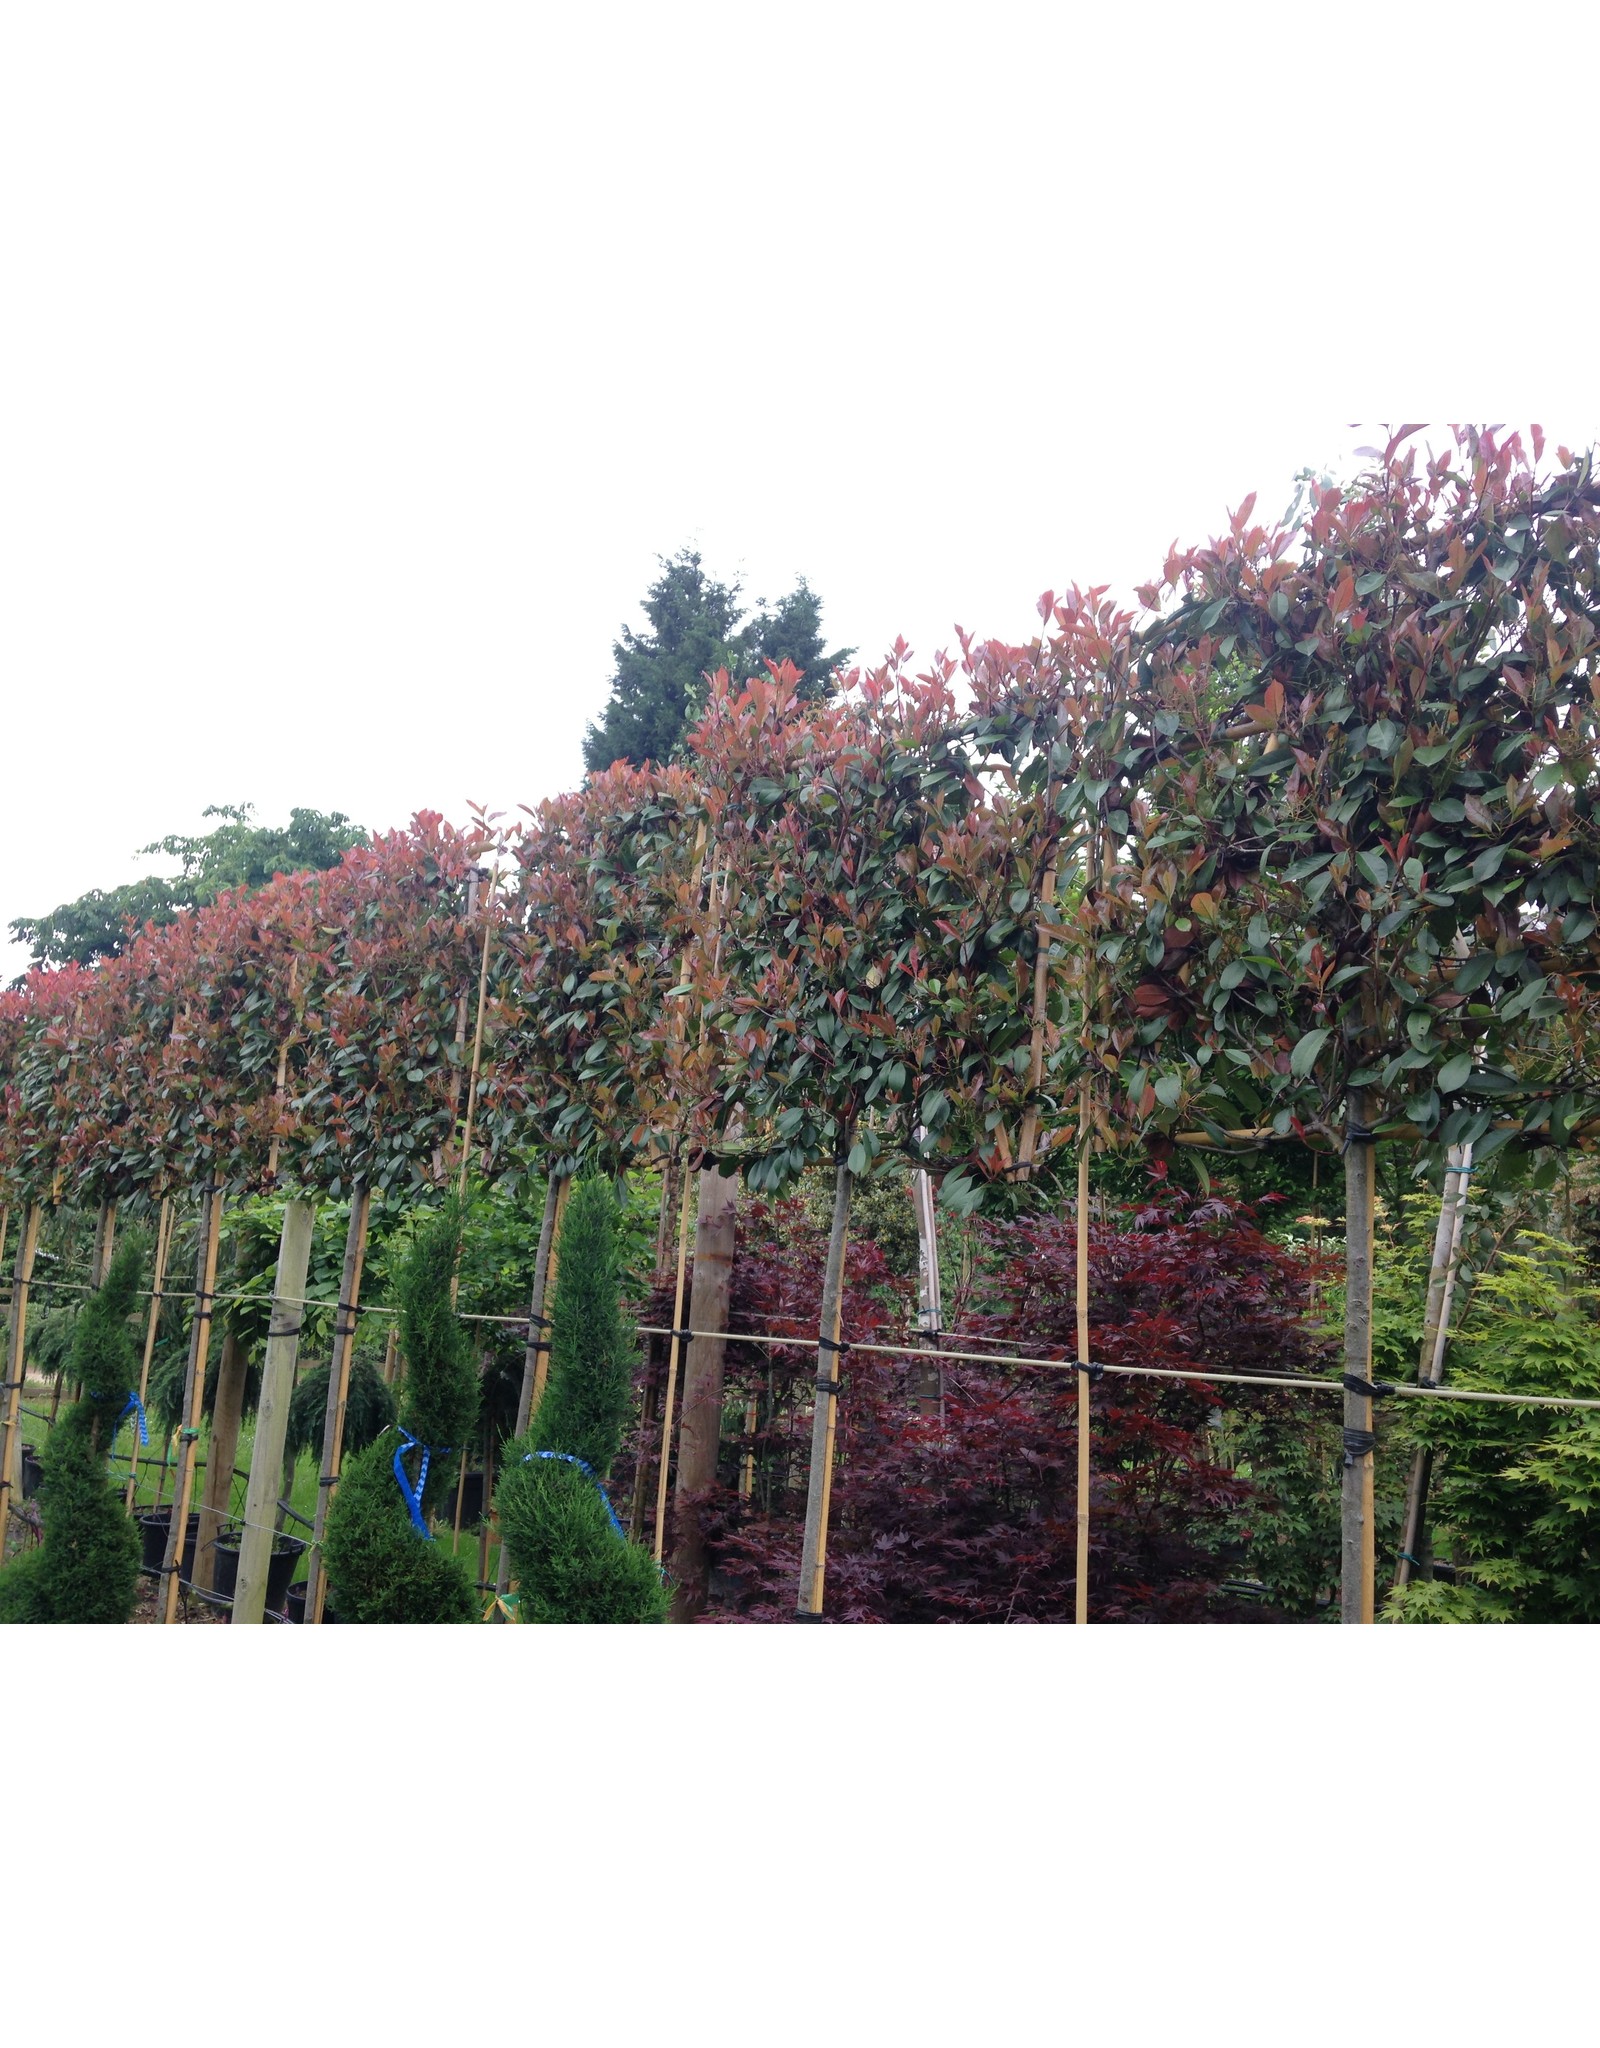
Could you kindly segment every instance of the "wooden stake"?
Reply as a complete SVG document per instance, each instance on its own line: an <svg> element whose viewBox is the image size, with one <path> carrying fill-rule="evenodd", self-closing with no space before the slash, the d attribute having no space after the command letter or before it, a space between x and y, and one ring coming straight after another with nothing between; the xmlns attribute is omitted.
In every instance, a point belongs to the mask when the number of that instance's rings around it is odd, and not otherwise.
<svg viewBox="0 0 1600 2048"><path fill-rule="evenodd" d="M666 1505L671 1457L674 1406L680 1351L680 1333L683 1319L691 1188L691 1178L685 1171L680 1206L674 1304L666 1386L663 1403L663 1416L652 1556L659 1565L662 1558L666 1516Z"/></svg>
<svg viewBox="0 0 1600 2048"><path fill-rule="evenodd" d="M282 1226L252 1454L232 1618L233 1624L260 1624L264 1617L267 1580L275 1533L276 1507L297 1359L314 1225L313 1204L296 1199L287 1203Z"/></svg>
<svg viewBox="0 0 1600 2048"><path fill-rule="evenodd" d="M26 1207L16 1250L10 1308L3 1437L0 1443L0 1564L3 1564L11 1510L14 1476L19 1480L21 1467L19 1417L25 1365L28 1298L43 1215L42 1205L35 1202Z"/></svg>
<svg viewBox="0 0 1600 2048"><path fill-rule="evenodd" d="M114 1200L100 1203L97 1215L96 1231L91 1261L91 1282L96 1291L103 1285L112 1259L118 1205Z"/></svg>
<svg viewBox="0 0 1600 2048"><path fill-rule="evenodd" d="M844 1263L853 1181L846 1158L837 1164L835 1194L824 1283L817 1361L818 1388L814 1414L807 1508L797 1606L799 1617L819 1617L823 1610L828 1521L831 1504L831 1476L837 1418Z"/></svg>
<svg viewBox="0 0 1600 2048"><path fill-rule="evenodd" d="M495 1434L492 1423L486 1421L484 1430L483 1505L484 1511L480 1519L477 1577L480 1587L486 1582L491 1533L492 1510L495 1476L494 1446Z"/></svg>
<svg viewBox="0 0 1600 2048"><path fill-rule="evenodd" d="M558 1181L552 1234L544 1284L544 1294L547 1338L551 1332L551 1325L559 1268L562 1230L565 1210L572 1186L572 1175ZM551 1357L551 1347L548 1340L538 1354L534 1378L529 1419L530 1423L539 1410L548 1380Z"/></svg>
<svg viewBox="0 0 1600 2048"><path fill-rule="evenodd" d="M158 1211L157 1230L151 1279L151 1293L141 1365L138 1392L141 1409L147 1397L149 1379L164 1295L164 1285L173 1229L173 1206L170 1198L163 1198ZM125 1494L125 1508L132 1513L136 1489L140 1447L139 1432L135 1426L130 1451L130 1468Z"/></svg>
<svg viewBox="0 0 1600 2048"><path fill-rule="evenodd" d="M334 1332L334 1346L330 1366L328 1396L304 1620L319 1625L323 1622L326 1594L326 1577L322 1565L321 1550L332 1493L338 1481L361 1282L366 1247L371 1193L364 1181L354 1186Z"/></svg>
<svg viewBox="0 0 1600 2048"><path fill-rule="evenodd" d="M549 1346L546 1307L552 1293L547 1284L556 1247L556 1233L566 1180L549 1173L530 1298L529 1323L514 1436L521 1440L529 1426L537 1392L542 1394L544 1380L539 1369ZM515 1613L505 1602L510 1589L510 1560L507 1546L502 1542L497 1567L495 1597L484 1618L497 1622Z"/></svg>
<svg viewBox="0 0 1600 2048"><path fill-rule="evenodd" d="M395 1383L398 1363L398 1319L391 1319L387 1338L382 1373L385 1384L392 1388Z"/></svg>
<svg viewBox="0 0 1600 2048"><path fill-rule="evenodd" d="M1345 1375L1370 1382L1375 1172L1375 1147L1366 1124L1367 1098L1364 1090L1350 1091L1345 1166L1346 1192L1346 1252ZM1374 1536L1372 1526L1373 1455L1356 1447L1364 1439L1371 1442L1372 1398L1347 1388L1344 1398L1345 1443L1341 1492L1341 1621L1348 1624L1370 1623L1374 1617Z"/></svg>
<svg viewBox="0 0 1600 2048"><path fill-rule="evenodd" d="M747 1399L744 1420L744 1435L747 1443L742 1458L738 1492L741 1499L749 1500L753 1495L754 1461L753 1439L756 1433L758 1417L758 1400L754 1395Z"/></svg>
<svg viewBox="0 0 1600 2048"><path fill-rule="evenodd" d="M248 1356L231 1330L224 1336L211 1423L211 1437L202 1493L192 1585L200 1591L213 1591L215 1554L213 1546L228 1513L240 1430Z"/></svg>
<svg viewBox="0 0 1600 2048"><path fill-rule="evenodd" d="M492 920L486 913L485 918L477 993L477 1006L458 1183L458 1196L464 1200L469 1164L475 1103L480 1070L485 1018L487 980L492 929ZM493 884L491 880L490 896L492 901Z"/></svg>
<svg viewBox="0 0 1600 2048"><path fill-rule="evenodd" d="M177 1619L181 1571L203 1408L205 1376L214 1308L215 1285L223 1199L221 1188L209 1183L202 1196L194 1311L185 1392L186 1421L180 1432L177 1478L172 1522L169 1528L164 1565L163 1624L172 1625Z"/></svg>
<svg viewBox="0 0 1600 2048"><path fill-rule="evenodd" d="M453 1520L452 1556L458 1555L463 1521L464 1499L468 1460L468 1447L464 1444L461 1450Z"/></svg>

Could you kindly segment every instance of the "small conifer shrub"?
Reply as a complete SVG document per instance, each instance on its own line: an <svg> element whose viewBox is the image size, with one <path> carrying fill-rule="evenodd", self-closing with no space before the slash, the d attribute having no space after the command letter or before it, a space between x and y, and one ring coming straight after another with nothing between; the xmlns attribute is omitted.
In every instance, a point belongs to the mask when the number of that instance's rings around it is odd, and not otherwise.
<svg viewBox="0 0 1600 2048"><path fill-rule="evenodd" d="M659 1571L648 1553L626 1539L602 1490L628 1423L637 1338L624 1322L620 1306L621 1218L610 1182L591 1178L575 1185L565 1215L551 1325L551 1376L539 1411L524 1440L513 1446L495 1496L503 1535L520 1588L521 1614L526 1621L634 1623L665 1621L668 1602Z"/></svg>
<svg viewBox="0 0 1600 2048"><path fill-rule="evenodd" d="M427 1513L449 1486L455 1454L466 1441L478 1411L478 1385L466 1334L449 1301L461 1218L453 1202L422 1224L401 1266L396 1283L407 1372L399 1423L349 1459L329 1511L322 1557L340 1620L361 1623L450 1623L476 1620L477 1608L469 1568L426 1532Z"/></svg>
<svg viewBox="0 0 1600 2048"><path fill-rule="evenodd" d="M142 1270L142 1246L128 1237L118 1250L102 1287L85 1302L75 1321L68 1374L82 1384L83 1396L58 1423L44 1450L40 1500L44 1541L0 1573L0 1623L127 1623L134 1613L141 1544L106 1463L115 1432L139 1379L139 1356L128 1326Z"/></svg>

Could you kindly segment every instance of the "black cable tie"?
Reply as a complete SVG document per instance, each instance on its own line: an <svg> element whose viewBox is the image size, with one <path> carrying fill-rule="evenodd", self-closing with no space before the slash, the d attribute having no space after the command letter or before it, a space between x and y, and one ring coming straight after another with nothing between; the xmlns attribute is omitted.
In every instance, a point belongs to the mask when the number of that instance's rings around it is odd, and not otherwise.
<svg viewBox="0 0 1600 2048"><path fill-rule="evenodd" d="M820 1622L824 1620L824 1616L820 1613L804 1610L798 1610L795 1615L795 1620L803 1622Z"/></svg>
<svg viewBox="0 0 1600 2048"><path fill-rule="evenodd" d="M284 1328L269 1328L267 1335L268 1339L292 1337L301 1334L305 1324L301 1322Z"/></svg>
<svg viewBox="0 0 1600 2048"><path fill-rule="evenodd" d="M1343 1463L1346 1469L1353 1468L1359 1458L1369 1456L1375 1451L1377 1439L1373 1432L1359 1429L1345 1428L1342 1433L1343 1447Z"/></svg>
<svg viewBox="0 0 1600 2048"><path fill-rule="evenodd" d="M1097 1362L1089 1361L1076 1361L1077 1370L1088 1378L1092 1385L1104 1379L1106 1371L1105 1365Z"/></svg>
<svg viewBox="0 0 1600 2048"><path fill-rule="evenodd" d="M692 1330L686 1327L681 1329L672 1329L667 1332L668 1340L675 1339L686 1341L691 1340L694 1334Z"/></svg>
<svg viewBox="0 0 1600 2048"><path fill-rule="evenodd" d="M851 1347L849 1341L837 1341L826 1336L819 1336L818 1341L819 1348L832 1351L842 1357L850 1353Z"/></svg>
<svg viewBox="0 0 1600 2048"><path fill-rule="evenodd" d="M1356 1375L1345 1373L1342 1377L1342 1384L1345 1391L1370 1398L1378 1398L1394 1394L1397 1390L1395 1383L1377 1382L1369 1381Z"/></svg>
<svg viewBox="0 0 1600 2048"><path fill-rule="evenodd" d="M820 1393L836 1397L841 1393L843 1382L838 1379L819 1379L815 1382L816 1390Z"/></svg>
<svg viewBox="0 0 1600 2048"><path fill-rule="evenodd" d="M1356 1119L1352 1118L1347 1122L1343 1149L1347 1150L1351 1144L1372 1144L1376 1142L1376 1135L1373 1128Z"/></svg>
<svg viewBox="0 0 1600 2048"><path fill-rule="evenodd" d="M320 1475L318 1481L319 1489L331 1487L338 1484L341 1475L335 1474L333 1475Z"/></svg>
<svg viewBox="0 0 1600 2048"><path fill-rule="evenodd" d="M1428 1390L1437 1390L1443 1382L1439 1378L1419 1377L1417 1383L1419 1387Z"/></svg>

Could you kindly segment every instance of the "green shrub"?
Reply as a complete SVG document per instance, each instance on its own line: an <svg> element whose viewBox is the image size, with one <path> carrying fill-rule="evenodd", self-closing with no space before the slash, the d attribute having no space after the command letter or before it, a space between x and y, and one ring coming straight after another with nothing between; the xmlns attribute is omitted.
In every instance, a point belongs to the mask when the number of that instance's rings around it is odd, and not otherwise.
<svg viewBox="0 0 1600 2048"><path fill-rule="evenodd" d="M0 1623L126 1623L134 1610L140 1558L140 1539L108 1474L107 1459L117 1421L138 1378L139 1358L128 1327L142 1270L142 1248L136 1240L125 1239L100 1290L86 1301L76 1319L68 1372L83 1385L83 1396L60 1421L43 1451L40 1499L44 1541L0 1574Z"/></svg>
<svg viewBox="0 0 1600 2048"><path fill-rule="evenodd" d="M342 1452L350 1458L373 1442L397 1420L398 1406L394 1393L368 1358L354 1358L349 1377ZM290 1402L285 1441L285 1452L297 1457L304 1452L321 1457L330 1367L326 1362L308 1371L296 1387Z"/></svg>
<svg viewBox="0 0 1600 2048"><path fill-rule="evenodd" d="M452 1203L418 1229L397 1278L402 1344L409 1364L398 1426L385 1432L348 1462L329 1510L322 1556L340 1619L359 1623L472 1621L478 1612L468 1567L417 1528L395 1470L397 1450L410 1487L419 1479L425 1447L430 1455L418 1510L424 1519L447 1485L453 1461L448 1453L464 1444L476 1417L478 1392L468 1341L449 1300L461 1215Z"/></svg>
<svg viewBox="0 0 1600 2048"><path fill-rule="evenodd" d="M650 1555L627 1541L616 1525L602 1489L623 1437L629 1414L636 1339L621 1316L619 1281L622 1252L617 1201L609 1183L595 1178L575 1185L565 1215L551 1325L551 1374L541 1406L525 1438L513 1446L495 1497L502 1531L519 1584L523 1618L538 1622L660 1622L666 1619L668 1597Z"/></svg>

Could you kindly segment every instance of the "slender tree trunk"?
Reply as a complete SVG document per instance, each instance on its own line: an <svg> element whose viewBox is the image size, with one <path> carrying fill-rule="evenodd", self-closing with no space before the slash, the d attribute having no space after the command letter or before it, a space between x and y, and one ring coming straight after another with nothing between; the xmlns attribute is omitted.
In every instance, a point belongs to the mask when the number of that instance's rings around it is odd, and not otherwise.
<svg viewBox="0 0 1600 2048"><path fill-rule="evenodd" d="M913 1176L912 1193L918 1236L918 1329L936 1347L942 1331L942 1294L938 1252L937 1215L932 1178L926 1169L918 1169ZM924 1417L943 1417L944 1369L940 1362L913 1367L912 1396Z"/></svg>
<svg viewBox="0 0 1600 2048"><path fill-rule="evenodd" d="M699 1174L693 1270L687 1326L700 1334L688 1340L675 1488L675 1539L671 1571L674 1580L673 1619L686 1622L705 1610L709 1575L703 1520L705 1497L715 1488L723 1406L725 1357L735 1245L738 1177L707 1168Z"/></svg>
<svg viewBox="0 0 1600 2048"><path fill-rule="evenodd" d="M16 1248L10 1309L4 1410L3 1443L0 1447L0 1565L4 1562L6 1536L14 1498L20 1499L21 1446L20 1411L25 1364L28 1299L43 1214L42 1206L35 1202L26 1208Z"/></svg>
<svg viewBox="0 0 1600 2048"><path fill-rule="evenodd" d="M244 1348L230 1331L223 1340L202 1499L193 1583L197 1590L210 1591L214 1585L214 1542L228 1513L242 1414L244 1389L248 1359Z"/></svg>
<svg viewBox="0 0 1600 2048"><path fill-rule="evenodd" d="M179 1450L173 1509L163 1566L163 1623L169 1625L177 1620L181 1572L203 1409L204 1386L214 1308L218 1246L223 1199L222 1188L210 1184L203 1193L197 1251L195 1301L184 1393L185 1422L179 1433Z"/></svg>
<svg viewBox="0 0 1600 2048"><path fill-rule="evenodd" d="M1076 1488L1075 1625L1087 1624L1089 1616L1090 1528L1092 1478L1090 1376L1086 1369L1077 1374L1077 1481ZM1085 1080L1080 1094L1080 1123L1075 1232L1075 1311L1078 1363L1086 1368L1090 1360L1089 1273L1090 1199L1090 1087Z"/></svg>
<svg viewBox="0 0 1600 2048"><path fill-rule="evenodd" d="M1442 1377L1444 1352L1459 1260L1471 1164L1471 1145L1450 1148L1432 1261L1418 1371L1418 1384L1438 1384ZM1431 1479L1432 1452L1425 1446L1416 1451L1408 1486L1404 1525L1395 1578L1396 1587L1406 1586L1414 1569L1419 1569L1427 1495Z"/></svg>
<svg viewBox="0 0 1600 2048"><path fill-rule="evenodd" d="M301 1327L305 1312L303 1306L315 1215L310 1202L291 1200L286 1207L282 1228L248 1485L245 1518L232 1619L234 1625L261 1623L265 1610L266 1584L275 1531L282 1519L277 1503ZM282 1485L282 1498L291 1497L293 1481L293 1457Z"/></svg>
<svg viewBox="0 0 1600 2048"><path fill-rule="evenodd" d="M1368 1098L1363 1090L1350 1092L1345 1155L1346 1198L1345 1237L1346 1300L1344 1369L1347 1379L1370 1382L1372 1347L1372 1307L1375 1146L1367 1126ZM1371 1397L1347 1386L1344 1397L1343 1467L1341 1497L1341 1621L1348 1624L1373 1622L1375 1597L1374 1464L1373 1410Z"/></svg>
<svg viewBox="0 0 1600 2048"><path fill-rule="evenodd" d="M363 1182L353 1188L339 1298L335 1319L311 1559L305 1609L306 1622L321 1624L326 1600L326 1579L320 1551L328 1512L341 1468L344 1427L370 1208L370 1192Z"/></svg>
<svg viewBox="0 0 1600 2048"><path fill-rule="evenodd" d="M844 1260L854 1180L845 1157L840 1159L836 1169L836 1187L822 1297L817 1372L818 1385L814 1415L806 1516L797 1604L799 1618L820 1618L823 1607L833 1452L836 1430Z"/></svg>
<svg viewBox="0 0 1600 2048"><path fill-rule="evenodd" d="M160 1204L151 1280L151 1290L137 1394L142 1409L148 1394L148 1383L164 1296L167 1261L171 1246L173 1215L171 1199L164 1198ZM125 1508L132 1513L137 1486L140 1451L139 1431L136 1426L132 1433L129 1472L125 1490Z"/></svg>

